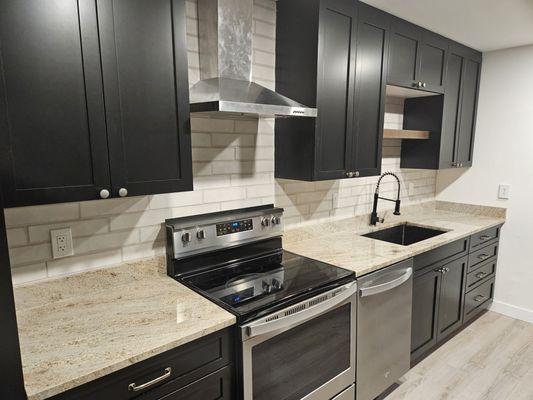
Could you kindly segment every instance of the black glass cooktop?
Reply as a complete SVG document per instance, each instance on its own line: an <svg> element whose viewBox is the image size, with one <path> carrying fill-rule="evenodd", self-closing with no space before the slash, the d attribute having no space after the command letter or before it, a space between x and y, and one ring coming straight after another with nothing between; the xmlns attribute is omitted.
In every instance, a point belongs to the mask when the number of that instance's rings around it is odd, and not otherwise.
<svg viewBox="0 0 533 400"><path fill-rule="evenodd" d="M200 273L179 277L181 281L215 302L237 315L240 321L247 320L289 305L293 302L300 301L304 296L308 297L337 285L341 281L353 279L354 273L350 271L288 252L284 251L239 263L233 263L214 269Z"/></svg>

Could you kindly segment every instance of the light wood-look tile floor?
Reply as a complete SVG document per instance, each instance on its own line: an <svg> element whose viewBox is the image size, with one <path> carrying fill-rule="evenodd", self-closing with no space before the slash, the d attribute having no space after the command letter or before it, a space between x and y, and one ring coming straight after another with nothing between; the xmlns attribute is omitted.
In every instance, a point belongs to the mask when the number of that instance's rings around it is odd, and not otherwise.
<svg viewBox="0 0 533 400"><path fill-rule="evenodd" d="M488 312L443 346L416 366L403 377L398 388L384 399L388 400L526 400L533 400L533 325L492 312Z"/></svg>

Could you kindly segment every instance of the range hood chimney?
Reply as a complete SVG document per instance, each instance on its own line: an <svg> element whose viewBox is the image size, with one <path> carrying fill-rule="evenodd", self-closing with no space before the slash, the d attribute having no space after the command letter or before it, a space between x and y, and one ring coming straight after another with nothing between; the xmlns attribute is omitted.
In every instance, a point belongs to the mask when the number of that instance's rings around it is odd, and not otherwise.
<svg viewBox="0 0 533 400"><path fill-rule="evenodd" d="M200 69L200 81L191 87L190 94L190 113L199 113L256 116L281 117L297 116L306 117L317 117L317 110L303 105L251 81L252 73L252 34L253 0L198 0Z"/></svg>

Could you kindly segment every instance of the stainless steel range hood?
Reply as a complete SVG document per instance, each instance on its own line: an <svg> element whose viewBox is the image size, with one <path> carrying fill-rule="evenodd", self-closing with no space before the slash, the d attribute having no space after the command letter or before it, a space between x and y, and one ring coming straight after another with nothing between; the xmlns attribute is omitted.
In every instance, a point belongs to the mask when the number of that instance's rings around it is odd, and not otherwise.
<svg viewBox="0 0 533 400"><path fill-rule="evenodd" d="M190 109L192 113L223 114L235 116L249 116L288 117L292 116L309 117L317 117L317 110L306 106L251 81L252 71L252 34L253 0L198 0L200 69L200 81L191 87L190 94Z"/></svg>

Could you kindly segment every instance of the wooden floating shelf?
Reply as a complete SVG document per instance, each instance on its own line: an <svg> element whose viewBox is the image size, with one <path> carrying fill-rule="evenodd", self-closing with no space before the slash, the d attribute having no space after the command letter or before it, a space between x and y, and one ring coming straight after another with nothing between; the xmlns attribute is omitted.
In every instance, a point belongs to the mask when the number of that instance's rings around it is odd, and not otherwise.
<svg viewBox="0 0 533 400"><path fill-rule="evenodd" d="M429 139L430 131L407 130L389 129L384 129L383 139L420 139L424 140L425 139Z"/></svg>

